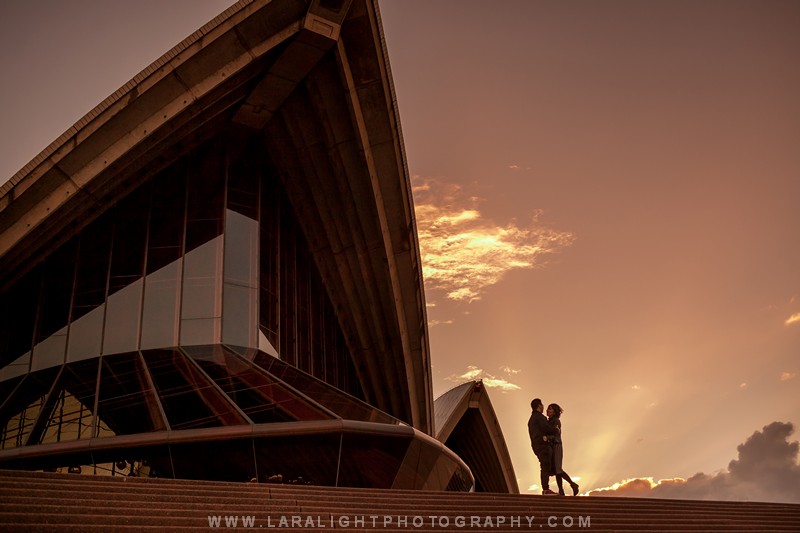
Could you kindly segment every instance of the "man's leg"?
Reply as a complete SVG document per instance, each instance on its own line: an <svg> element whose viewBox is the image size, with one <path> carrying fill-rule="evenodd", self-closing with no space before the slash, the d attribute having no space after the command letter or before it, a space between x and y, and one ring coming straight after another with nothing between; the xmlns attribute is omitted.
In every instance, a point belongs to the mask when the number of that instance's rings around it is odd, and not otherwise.
<svg viewBox="0 0 800 533"><path fill-rule="evenodd" d="M540 463L540 480L543 493L549 492L549 478L552 474L552 448L548 445L538 447L533 450Z"/></svg>

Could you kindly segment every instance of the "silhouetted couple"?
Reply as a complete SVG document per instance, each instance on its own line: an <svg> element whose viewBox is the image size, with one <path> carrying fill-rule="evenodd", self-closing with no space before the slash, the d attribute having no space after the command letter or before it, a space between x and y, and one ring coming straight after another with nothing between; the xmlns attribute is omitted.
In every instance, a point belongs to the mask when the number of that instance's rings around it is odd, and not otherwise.
<svg viewBox="0 0 800 533"><path fill-rule="evenodd" d="M550 404L547 409L547 417L543 414L544 408L541 399L537 398L531 401L532 414L528 422L528 429L532 447L535 454L540 462L542 494L549 495L557 494L549 489L549 477L555 475L558 488L558 494L564 495L563 480L567 481L571 487L574 495L578 495L579 487L562 468L563 457L563 446L561 438L561 423L560 419L563 409L557 404Z"/></svg>

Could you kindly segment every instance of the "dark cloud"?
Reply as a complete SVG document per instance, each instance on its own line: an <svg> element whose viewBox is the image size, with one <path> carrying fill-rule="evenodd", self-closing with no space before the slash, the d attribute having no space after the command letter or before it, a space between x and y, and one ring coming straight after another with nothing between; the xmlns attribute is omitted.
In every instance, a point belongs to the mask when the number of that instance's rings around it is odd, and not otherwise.
<svg viewBox="0 0 800 533"><path fill-rule="evenodd" d="M713 475L698 473L688 479L666 479L655 482L648 478L639 478L625 481L610 488L591 491L590 495L607 496L630 496L687 499L766 501L800 503L800 467L798 460L800 445L797 441L789 442L789 438L795 429L791 423L773 422L758 431L737 447L740 456L729 463L727 470Z"/></svg>

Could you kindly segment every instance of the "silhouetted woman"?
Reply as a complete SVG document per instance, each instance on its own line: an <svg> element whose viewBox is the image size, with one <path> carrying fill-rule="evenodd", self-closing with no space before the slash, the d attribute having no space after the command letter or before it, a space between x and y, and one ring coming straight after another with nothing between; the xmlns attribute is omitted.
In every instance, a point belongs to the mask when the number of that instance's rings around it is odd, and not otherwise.
<svg viewBox="0 0 800 533"><path fill-rule="evenodd" d="M548 423L556 430L556 434L548 438L553 447L553 472L556 477L559 495L565 495L563 488L563 480L567 481L571 487L573 492L573 497L579 493L579 487L577 483L573 482L569 475L564 471L562 466L563 458L563 446L561 436L561 426L560 417L564 410L558 404L552 403L547 408Z"/></svg>

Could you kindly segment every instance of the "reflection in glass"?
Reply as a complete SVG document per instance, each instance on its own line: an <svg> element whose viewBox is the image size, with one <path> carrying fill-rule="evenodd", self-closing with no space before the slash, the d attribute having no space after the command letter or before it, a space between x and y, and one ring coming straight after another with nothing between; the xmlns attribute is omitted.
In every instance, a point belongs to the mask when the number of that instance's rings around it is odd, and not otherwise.
<svg viewBox="0 0 800 533"><path fill-rule="evenodd" d="M142 349L166 347L177 345L179 297L178 287L181 265L181 259L175 261L148 275L145 280L141 345Z"/></svg>
<svg viewBox="0 0 800 533"><path fill-rule="evenodd" d="M226 213L226 222L224 252L224 275L225 283L223 291L223 343L252 347L257 346L257 297L258 293L257 282L258 260L258 222L230 209Z"/></svg>
<svg viewBox="0 0 800 533"><path fill-rule="evenodd" d="M154 392L147 377L142 361L136 352L103 357L99 385L98 408L99 425L95 436L109 436L151 432L167 429Z"/></svg>
<svg viewBox="0 0 800 533"><path fill-rule="evenodd" d="M26 374L29 371L31 355L30 351L5 366L0 371L0 382Z"/></svg>
<svg viewBox="0 0 800 533"><path fill-rule="evenodd" d="M233 283L247 287L257 287L258 249L258 226L257 221L231 210L226 210L225 250L225 283Z"/></svg>
<svg viewBox="0 0 800 533"><path fill-rule="evenodd" d="M181 252L184 231L185 203L186 192L185 187L186 172L183 161L179 161L157 176L152 183L152 205L149 224L143 311L141 345L142 349L173 346L178 344L178 336L180 295L179 286L182 269Z"/></svg>
<svg viewBox="0 0 800 533"><path fill-rule="evenodd" d="M141 311L142 292L144 285L143 279L140 278L124 288L110 295L108 299L102 354L109 354L119 353L132 351L138 349L139 335L139 326Z"/></svg>
<svg viewBox="0 0 800 533"><path fill-rule="evenodd" d="M331 419L333 417L309 402L252 363L217 346L198 349L191 351L187 350L203 369L254 423L266 423Z"/></svg>
<svg viewBox="0 0 800 533"><path fill-rule="evenodd" d="M120 202L116 209L116 219L111 257L107 309L102 354L108 354L127 352L137 349L139 343L145 252L148 218L150 207L150 185L144 185Z"/></svg>
<svg viewBox="0 0 800 533"><path fill-rule="evenodd" d="M339 433L284 437L256 438L254 440L259 482L303 484L330 486L336 486L341 437Z"/></svg>
<svg viewBox="0 0 800 533"><path fill-rule="evenodd" d="M171 429L184 429L244 424L245 421L218 389L212 385L190 361L177 351L165 350L150 350L142 353L166 414Z"/></svg>
<svg viewBox="0 0 800 533"><path fill-rule="evenodd" d="M99 448L92 451L92 458L97 468L97 474L114 471L127 476L136 477L174 478L168 446L167 444L148 446L136 446L123 449L107 449Z"/></svg>
<svg viewBox="0 0 800 533"><path fill-rule="evenodd" d="M59 369L55 368L50 368L45 370L29 374L16 390L12 396L5 402L0 410L0 449L14 448L24 445L39 415Z"/></svg>
<svg viewBox="0 0 800 533"><path fill-rule="evenodd" d="M74 294L72 304L71 322L67 360L74 361L96 356L100 354L101 348L105 298L111 247L113 223L110 214L105 214L82 231L80 238Z"/></svg>
<svg viewBox="0 0 800 533"><path fill-rule="evenodd" d="M400 421L360 400L280 360L260 352L255 355L254 363L279 379L325 407L344 419L377 422L389 424L400 424Z"/></svg>
<svg viewBox="0 0 800 533"><path fill-rule="evenodd" d="M254 348L257 344L257 339L255 319L257 290L253 288L243 287L231 284L225 284L223 299L224 306L223 323L223 343Z"/></svg>
<svg viewBox="0 0 800 533"><path fill-rule="evenodd" d="M187 253L184 258L183 290L181 312L181 326L180 345L187 345L219 343L220 339L220 325L222 313L220 296L221 288L221 263L223 238L219 236Z"/></svg>
<svg viewBox="0 0 800 533"><path fill-rule="evenodd" d="M0 380L0 409L6 400L12 393L22 380L25 376L16 376L5 380Z"/></svg>
<svg viewBox="0 0 800 533"><path fill-rule="evenodd" d="M52 443L77 440L88 438L92 435L93 414L95 401L95 390L99 358L91 361L83 361L66 365L58 380L53 392L50 396L43 411L42 418L37 425L31 438L31 443Z"/></svg>
<svg viewBox="0 0 800 533"><path fill-rule="evenodd" d="M32 357L31 371L39 370L63 364L66 347L68 327L64 327L50 335L34 346Z"/></svg>
<svg viewBox="0 0 800 533"><path fill-rule="evenodd" d="M101 346L103 325L105 312L105 305L101 305L72 322L70 326L69 343L67 357L67 362L81 360L98 356L101 352Z"/></svg>
<svg viewBox="0 0 800 533"><path fill-rule="evenodd" d="M411 436L391 437L384 435L354 434L345 433L343 437L340 470L338 486L380 488L392 488L402 461L410 444Z"/></svg>

